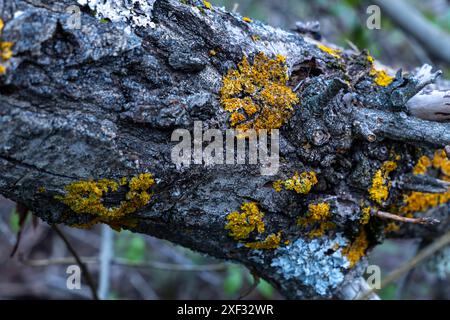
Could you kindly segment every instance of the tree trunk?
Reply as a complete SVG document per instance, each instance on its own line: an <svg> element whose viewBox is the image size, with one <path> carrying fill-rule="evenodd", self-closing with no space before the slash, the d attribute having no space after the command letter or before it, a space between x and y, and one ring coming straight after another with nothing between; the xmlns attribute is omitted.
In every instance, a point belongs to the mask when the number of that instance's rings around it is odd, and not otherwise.
<svg viewBox="0 0 450 320"><path fill-rule="evenodd" d="M74 226L85 226L100 222L165 239L218 258L237 261L274 285L288 298L343 297L342 288L360 277L364 270L366 252L386 237L388 222L374 215L379 210L402 214L403 199L413 191L444 194L449 186L431 165L429 171L436 176L410 174L422 154L432 158L433 151L450 144L450 125L414 118L406 103L439 75L428 71L418 76L400 74L384 83L367 52L337 51L313 40L306 35L279 30L208 5L202 1L177 0L130 1L136 5L125 11L121 0L106 1L106 5L81 6L85 1L11 0L0 2L0 7L5 25L1 41L14 43L13 56L3 61L6 71L0 81L0 193L30 208L34 214L51 224L62 223ZM261 164L176 166L172 160L172 149L179 143L170 139L175 129L186 129L194 135L194 122L201 121L202 129L231 129L230 114L224 107L223 80L244 61L255 68L259 56L264 67L275 61L282 66L284 59L275 55L285 56L289 78L283 90L298 97L288 101L294 106L282 125L256 126L257 120L246 123L259 129L280 129L280 167L275 175L261 175ZM443 205L414 215L439 219L436 226L406 225L390 235L401 237L433 237L449 229L448 205ZM232 212L248 213L244 203L256 203L264 227L240 238L233 234ZM308 192L294 192L287 181L308 182L294 177L296 173L314 172L318 180ZM314 221L312 212L317 204L329 205L329 216ZM389 195L378 197L375 188L377 173ZM388 161L395 162L396 170L384 170ZM261 108L255 117L262 117L263 102L254 102ZM279 180L281 191L277 192L272 184ZM266 245L270 239L275 240L273 246ZM83 202L82 196L92 198Z"/></svg>

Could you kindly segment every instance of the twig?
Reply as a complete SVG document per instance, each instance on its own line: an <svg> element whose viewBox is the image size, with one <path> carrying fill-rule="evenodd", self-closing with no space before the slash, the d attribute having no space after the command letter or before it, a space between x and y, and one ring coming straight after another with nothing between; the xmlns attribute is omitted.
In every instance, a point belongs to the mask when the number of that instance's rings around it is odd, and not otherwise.
<svg viewBox="0 0 450 320"><path fill-rule="evenodd" d="M68 240L62 232L56 225L52 225L52 228L64 242L67 248L72 255L82 271L82 272L86 279L86 281L90 289L92 294L92 298L95 300L98 300L98 297L96 287L92 277L88 269L79 256Z"/></svg>
<svg viewBox="0 0 450 320"><path fill-rule="evenodd" d="M100 262L99 285L99 290L98 294L100 299L104 300L107 299L109 291L110 269L111 263L113 256L113 242L114 234L112 229L108 225L104 224L102 226L102 237L100 253Z"/></svg>
<svg viewBox="0 0 450 320"><path fill-rule="evenodd" d="M392 272L387 276L385 277L380 286L380 289L376 289L372 288L368 290L361 296L360 300L364 300L375 290L379 290L385 287L396 280L401 276L412 269L418 266L418 265L441 249L450 244L450 230L431 244L422 250L412 259L397 269Z"/></svg>
<svg viewBox="0 0 450 320"><path fill-rule="evenodd" d="M372 210L371 213L373 215L384 219L388 219L397 221L402 222L416 224L429 225L433 225L439 223L440 223L440 221L436 219L432 218L410 218L397 215L386 212L376 210Z"/></svg>
<svg viewBox="0 0 450 320"><path fill-rule="evenodd" d="M398 113L393 113L379 110L363 108L354 108L355 120L367 124L368 128L378 137L382 137L397 141L401 141L410 144L419 143L432 145L441 148L450 144L450 123L425 121L411 116L404 117Z"/></svg>
<svg viewBox="0 0 450 320"><path fill-rule="evenodd" d="M254 273L252 271L253 280L253 284L243 292L241 294L238 298L238 300L242 300L243 299L253 292L256 289L260 282L260 277Z"/></svg>
<svg viewBox="0 0 450 320"><path fill-rule="evenodd" d="M136 262L121 258L113 258L111 262L113 265L136 268L150 268L168 271L183 271L192 272L215 271L222 271L228 267L225 263L202 265L187 265L158 262ZM61 257L63 258L27 260L22 260L21 262L29 266L36 267L41 267L51 265L64 265L76 262L73 258L69 257ZM81 257L81 260L86 264L97 264L100 262L98 257Z"/></svg>
<svg viewBox="0 0 450 320"><path fill-rule="evenodd" d="M28 216L30 212L28 208L23 205L17 202L16 207L16 211L19 217L19 229L17 235L16 242L10 254L10 258L14 257L14 256L17 251L19 247L23 230L24 230L26 221Z"/></svg>

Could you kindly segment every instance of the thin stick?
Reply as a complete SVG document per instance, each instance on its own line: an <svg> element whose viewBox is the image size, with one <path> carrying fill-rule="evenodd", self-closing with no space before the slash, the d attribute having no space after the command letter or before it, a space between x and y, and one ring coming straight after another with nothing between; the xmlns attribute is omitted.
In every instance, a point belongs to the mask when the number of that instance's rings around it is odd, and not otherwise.
<svg viewBox="0 0 450 320"><path fill-rule="evenodd" d="M110 276L111 264L113 256L113 242L114 236L113 231L108 225L104 224L102 226L102 237L100 253L100 264L99 283L99 287L98 294L101 300L104 300L108 298L109 290Z"/></svg>
<svg viewBox="0 0 450 320"><path fill-rule="evenodd" d="M72 255L82 271L82 272L86 279L86 281L90 289L92 294L92 298L95 300L98 300L98 297L96 287L92 277L88 269L79 256L68 240L62 232L56 225L52 225L52 228L64 242L67 248Z"/></svg>
<svg viewBox="0 0 450 320"><path fill-rule="evenodd" d="M248 296L250 294L256 289L260 282L260 277L258 276L254 273L252 273L253 279L253 284L238 297L238 300L241 300Z"/></svg>
<svg viewBox="0 0 450 320"><path fill-rule="evenodd" d="M375 216L385 219L395 220L396 221L415 224L429 225L433 225L439 223L440 223L440 221L436 219L430 218L410 218L397 215L386 212L375 210L374 209L371 213Z"/></svg>
<svg viewBox="0 0 450 320"><path fill-rule="evenodd" d="M182 271L193 272L216 271L224 271L228 267L225 263L201 265L187 265L158 262L135 262L120 258L113 258L111 262L113 265L136 268L150 268L167 271ZM77 262L71 257L63 257L61 258L26 260L21 260L21 262L29 266L36 267L42 267L50 265L64 265ZM80 257L85 264L97 264L101 261L96 257Z"/></svg>
<svg viewBox="0 0 450 320"><path fill-rule="evenodd" d="M412 259L397 269L392 272L387 276L384 279L381 283L380 288L378 289L371 288L371 289L362 294L360 300L364 300L375 290L379 290L385 287L396 280L401 276L407 272L414 268L428 258L441 249L450 244L450 230L431 244L422 250Z"/></svg>

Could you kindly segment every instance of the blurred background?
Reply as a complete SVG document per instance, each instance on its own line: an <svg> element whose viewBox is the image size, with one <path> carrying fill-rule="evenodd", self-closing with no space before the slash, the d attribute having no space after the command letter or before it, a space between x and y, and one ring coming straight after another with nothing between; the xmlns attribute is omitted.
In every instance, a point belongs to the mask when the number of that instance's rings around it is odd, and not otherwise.
<svg viewBox="0 0 450 320"><path fill-rule="evenodd" d="M253 277L244 267L210 258L165 241L124 231L118 233L105 226L96 226L90 230L75 229L59 226L65 238L85 263L94 282L100 286L100 297L110 299L239 299L282 299L275 289L262 280L255 287ZM397 19L381 12L381 30L369 30L366 26L368 1L348 0L341 1L331 0L308 1L304 0L238 0L210 0L211 3L281 28L294 30L297 21L319 21L323 37L329 41L343 47L355 46L361 49L368 48L373 56L385 64L395 68L411 69L427 62L443 70L445 78L450 78L450 63L441 58L404 27L400 27ZM75 263L69 250L60 235L41 221L33 222L28 216L22 229L20 245L14 257L10 258L20 227L18 210L14 202L0 197L0 298L5 299L92 299L92 294L84 278L81 290L68 290L66 286L67 266ZM450 264L445 265L438 270L432 267L432 263L424 263L379 292L382 299L450 299ZM414 240L402 241L388 240L370 253L370 263L380 265L383 277L416 255L420 243ZM429 24L448 34L450 33L450 1L442 0L414 1L402 1L416 9ZM110 261L106 266L99 263L101 257Z"/></svg>

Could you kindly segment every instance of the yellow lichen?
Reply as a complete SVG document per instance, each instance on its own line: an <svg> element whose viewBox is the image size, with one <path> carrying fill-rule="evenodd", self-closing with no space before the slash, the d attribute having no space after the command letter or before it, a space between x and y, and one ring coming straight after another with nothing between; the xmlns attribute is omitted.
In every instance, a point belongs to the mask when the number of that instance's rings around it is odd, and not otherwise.
<svg viewBox="0 0 450 320"><path fill-rule="evenodd" d="M277 192L281 191L283 185L285 189L294 191L300 194L305 194L309 193L312 187L313 186L318 183L317 177L315 172L311 171L309 172L303 172L299 175L296 171L293 177L284 181L278 180L273 183L273 187Z"/></svg>
<svg viewBox="0 0 450 320"><path fill-rule="evenodd" d="M350 267L353 267L365 254L369 244L367 237L366 231L363 229L352 243L346 247L342 249L342 253L346 256L350 263Z"/></svg>
<svg viewBox="0 0 450 320"><path fill-rule="evenodd" d="M335 227L335 224L329 220L331 216L330 209L330 205L324 201L323 203L313 204L309 204L307 214L303 217L298 218L297 224L303 227L313 226L313 227L308 234L310 238L313 238L323 236L325 232Z"/></svg>
<svg viewBox="0 0 450 320"><path fill-rule="evenodd" d="M152 195L147 190L155 183L151 173L144 173L132 178L128 184L129 190L126 194L125 199L118 207L106 207L103 202L103 197L109 192L113 192L118 190L119 186L126 183L126 179L122 179L118 182L110 179L103 179L96 181L91 180L87 181L79 181L71 183L65 187L66 193L64 196L56 196L55 198L63 203L76 213L81 214L91 214L99 220L97 222L111 223L122 219L127 215L133 213L148 204Z"/></svg>
<svg viewBox="0 0 450 320"><path fill-rule="evenodd" d="M217 55L217 51L213 49L212 48L209 52L209 55L212 56L216 56Z"/></svg>
<svg viewBox="0 0 450 320"><path fill-rule="evenodd" d="M369 221L371 216L371 212L372 208L370 207L366 207L361 210L361 217L359 221L359 223L363 225L368 224Z"/></svg>
<svg viewBox="0 0 450 320"><path fill-rule="evenodd" d="M275 234L273 233L267 236L263 241L249 242L245 244L245 247L252 249L275 249L279 247L281 239L281 231Z"/></svg>
<svg viewBox="0 0 450 320"><path fill-rule="evenodd" d="M278 181L273 182L273 187L276 192L280 192L282 189L282 187L283 185L281 180L276 180Z"/></svg>
<svg viewBox="0 0 450 320"><path fill-rule="evenodd" d="M372 184L369 190L370 199L374 201L379 204L381 204L386 201L389 195L389 191L391 184L389 180L389 174L397 168L397 164L392 161L385 161L379 170L377 170L372 180Z"/></svg>
<svg viewBox="0 0 450 320"><path fill-rule="evenodd" d="M207 9L211 10L212 8L212 4L211 3L207 1L203 1L203 3L206 9Z"/></svg>
<svg viewBox="0 0 450 320"><path fill-rule="evenodd" d="M262 129L273 129L280 128L291 115L293 110L293 106L298 102L298 98L291 88L286 85L288 78L287 69L284 56L278 55L273 59L268 58L262 51L255 56L253 64L250 64L246 56L239 64L237 70L233 69L229 70L223 79L223 83L220 93L220 100L222 105L225 110L231 113L230 118L231 126L244 131L253 128L257 130Z"/></svg>
<svg viewBox="0 0 450 320"><path fill-rule="evenodd" d="M422 175L426 174L428 169L432 164L431 160L426 156L422 156L419 160L418 162L413 169L413 174L416 175Z"/></svg>
<svg viewBox="0 0 450 320"><path fill-rule="evenodd" d="M375 67L375 61L373 57L369 55L368 55L367 59L369 62L371 66L370 73L369 71L370 76L374 77L374 81L377 85L385 87L392 83L394 79L394 78L387 74L388 73L384 70L377 70Z"/></svg>
<svg viewBox="0 0 450 320"><path fill-rule="evenodd" d="M341 50L332 48L319 43L318 45L317 43L317 47L321 50L334 57L340 59L341 57L341 55L340 55L342 51Z"/></svg>
<svg viewBox="0 0 450 320"><path fill-rule="evenodd" d="M249 23L253 22L254 21L250 18L246 16L242 18L243 21Z"/></svg>
<svg viewBox="0 0 450 320"><path fill-rule="evenodd" d="M329 203L323 202L325 203L311 204L309 205L308 209L308 215L312 220L317 221L325 220L329 218L330 216L330 207Z"/></svg>
<svg viewBox="0 0 450 320"><path fill-rule="evenodd" d="M447 156L446 152L443 150L437 150L434 155L432 162L432 164L435 169L439 169L442 173L442 174L446 176L450 176L450 161Z"/></svg>
<svg viewBox="0 0 450 320"><path fill-rule="evenodd" d="M236 211L231 213L227 216L228 222L224 229L230 230L229 235L236 240L242 240L247 239L252 232L256 230L259 233L263 233L265 230L265 225L263 221L264 214L260 210L255 202L246 202L241 207L241 212Z"/></svg>
<svg viewBox="0 0 450 320"><path fill-rule="evenodd" d="M128 179L126 177L122 177L119 182L119 185L122 186L126 185L128 183Z"/></svg>
<svg viewBox="0 0 450 320"><path fill-rule="evenodd" d="M405 195L403 200L404 204L400 209L401 213L407 216L412 216L413 213L418 212L423 212L450 201L450 187L447 192L439 193L429 193L417 192L415 191ZM433 160L425 156L421 157L413 170L413 174L427 174L431 166L441 174L439 178L446 181L450 181L450 162L444 150L437 150L434 154Z"/></svg>
<svg viewBox="0 0 450 320"><path fill-rule="evenodd" d="M45 193L46 192L46 188L44 186L40 186L37 190L38 193Z"/></svg>
<svg viewBox="0 0 450 320"><path fill-rule="evenodd" d="M7 68L5 64L11 58L13 54L12 50L13 44L14 43L10 42L0 40L0 60L1 58L0 67L0 75L7 73L6 72ZM0 34L1 36L4 27L4 23L2 19L0 19Z"/></svg>
<svg viewBox="0 0 450 320"><path fill-rule="evenodd" d="M241 205L241 212L233 212L227 215L227 223L224 229L230 230L229 235L234 239L242 242L250 237L252 232L256 232L257 234L261 234L265 232L265 224L263 220L264 213L259 210L258 205L254 202L247 202ZM281 231L275 234L273 233L269 235L262 241L257 241L245 242L244 246L251 249L274 249L279 247L281 239Z"/></svg>

